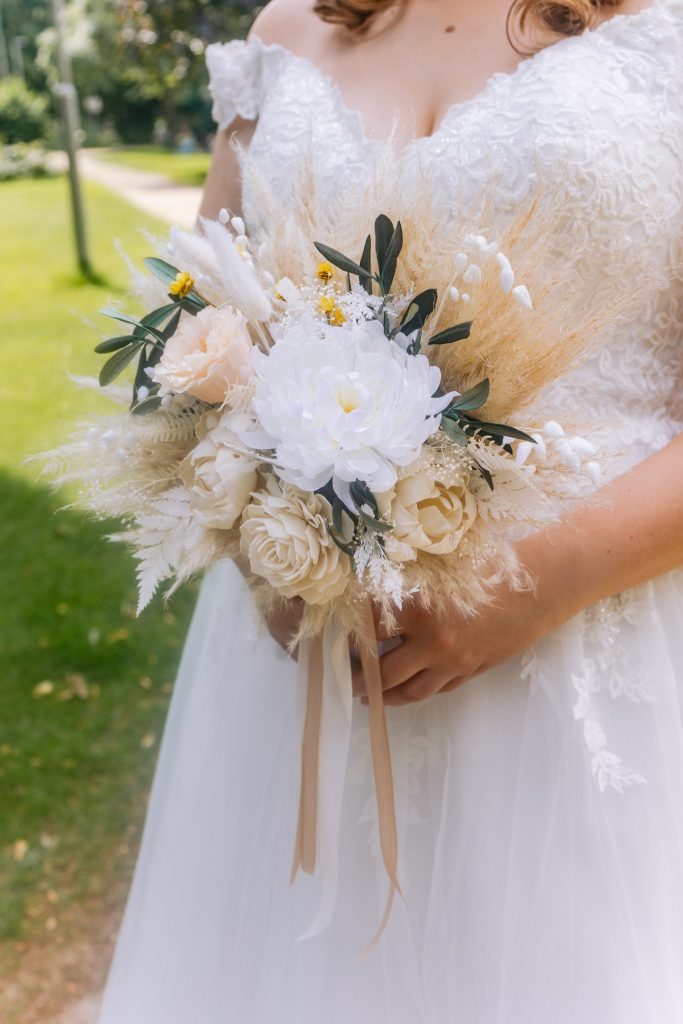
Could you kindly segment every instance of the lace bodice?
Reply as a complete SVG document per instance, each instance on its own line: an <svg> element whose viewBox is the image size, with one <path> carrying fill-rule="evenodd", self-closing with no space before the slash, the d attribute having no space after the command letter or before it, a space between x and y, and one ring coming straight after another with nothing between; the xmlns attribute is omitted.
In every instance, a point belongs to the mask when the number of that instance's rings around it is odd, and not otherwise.
<svg viewBox="0 0 683 1024"><path fill-rule="evenodd" d="M667 442L683 422L683 290L676 264L683 263L683 0L655 0L636 15L618 15L582 35L562 40L522 62L512 74L496 73L473 99L452 105L433 135L408 141L399 154L407 181L426 170L436 196L448 214L480 203L493 175L497 181L495 202L503 216L531 198L540 180L550 184L557 213L553 239L548 239L548 256L560 264L579 244L584 251L580 280L573 281L578 303L590 298L607 302L617 283L633 289L638 301L614 329L598 357L555 387L549 401L577 409L588 400L598 402L603 416L618 424L618 437L634 458ZM258 120L250 145L250 155L281 202L295 204L300 169L306 161L332 201L362 175L385 148L384 141L368 137L361 113L349 109L334 81L307 59L256 39L211 45L207 52L216 122L225 129L237 116ZM258 203L246 185L243 198L246 221L259 221Z"/></svg>

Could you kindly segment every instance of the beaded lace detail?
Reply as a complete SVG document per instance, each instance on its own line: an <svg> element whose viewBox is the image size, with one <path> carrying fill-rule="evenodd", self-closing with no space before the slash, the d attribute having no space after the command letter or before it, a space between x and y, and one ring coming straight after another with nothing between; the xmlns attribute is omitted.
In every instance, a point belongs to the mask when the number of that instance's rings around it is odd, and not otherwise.
<svg viewBox="0 0 683 1024"><path fill-rule="evenodd" d="M648 606L641 589L628 591L598 603L584 612L582 636L583 655L570 675L570 698L573 716L581 728L584 742L590 757L590 769L602 793L609 788L622 794L627 787L646 784L643 774L625 764L618 752L613 750L601 718L599 701L608 698L613 701L621 699L637 704L653 703L658 700L660 687L656 676L649 666L630 658L621 641L623 629L628 626L637 628L646 624ZM529 682L532 694L542 692L552 703L557 713L562 713L562 703L554 684L552 668L542 649L533 648L523 656L522 678Z"/></svg>
<svg viewBox="0 0 683 1024"><path fill-rule="evenodd" d="M616 450L629 451L625 461L614 460L615 473L667 443L683 425L683 290L679 276L683 258L683 0L655 0L638 14L614 16L594 30L561 41L521 63L513 74L495 74L474 98L452 106L433 135L408 142L396 156L404 164L404 180L424 180L425 169L446 215L479 209L493 176L497 184L495 204L503 219L532 198L541 181L552 188L557 222L548 243L548 261L555 272L569 262L577 305L588 300L607 303L617 284L631 283L638 302L610 330L600 354L550 389L547 403L583 421L597 409ZM332 202L366 175L386 143L368 137L361 114L349 108L336 84L309 60L255 39L209 47L207 54L216 121L227 128L237 115L257 121L249 153L280 202L294 204L302 167L310 167ZM652 681L620 664L618 636L631 602L618 599L584 615L587 646L594 651L573 673L574 716L581 727L594 774L601 788L622 789L645 780L610 751L595 706L598 691L637 702L653 700ZM531 651L523 668L531 684L551 696L552 687L543 685L542 658ZM247 222L259 222L258 204L245 181L243 204ZM586 253L577 279L570 256L579 246Z"/></svg>

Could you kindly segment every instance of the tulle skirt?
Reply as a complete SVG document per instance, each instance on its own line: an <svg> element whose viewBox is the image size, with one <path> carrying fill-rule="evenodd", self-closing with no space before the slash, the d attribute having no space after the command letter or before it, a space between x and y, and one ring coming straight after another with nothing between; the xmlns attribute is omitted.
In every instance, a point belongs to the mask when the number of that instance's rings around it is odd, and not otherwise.
<svg viewBox="0 0 683 1024"><path fill-rule="evenodd" d="M332 924L315 938L299 940L317 909L316 879L289 880L297 814L301 703L295 666L259 627L246 588L233 565L219 565L205 581L186 646L161 749L139 860L107 986L100 1024L681 1024L683 1012L683 580L677 573L594 608L562 628L529 653L449 693L411 708L387 709L395 773L402 891L380 945L366 959L357 959L381 917L387 890L378 845L365 709L355 700L351 757L344 794L338 899Z"/></svg>

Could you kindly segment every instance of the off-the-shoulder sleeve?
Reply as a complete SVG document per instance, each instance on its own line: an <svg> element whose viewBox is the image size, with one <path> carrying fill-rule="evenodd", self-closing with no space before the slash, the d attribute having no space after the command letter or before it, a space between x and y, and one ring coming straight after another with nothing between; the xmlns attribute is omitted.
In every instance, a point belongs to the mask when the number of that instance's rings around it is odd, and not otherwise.
<svg viewBox="0 0 683 1024"><path fill-rule="evenodd" d="M209 74L209 88L213 101L212 116L220 129L227 128L238 115L247 120L254 120L259 114L263 85L263 47L257 40L235 40L225 43L213 43L206 48L206 61Z"/></svg>

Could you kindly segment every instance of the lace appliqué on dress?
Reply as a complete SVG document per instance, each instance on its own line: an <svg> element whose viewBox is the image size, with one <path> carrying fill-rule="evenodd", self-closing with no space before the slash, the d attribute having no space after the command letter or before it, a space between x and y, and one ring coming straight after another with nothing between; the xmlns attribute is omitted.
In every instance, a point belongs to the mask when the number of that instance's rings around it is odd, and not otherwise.
<svg viewBox="0 0 683 1024"><path fill-rule="evenodd" d="M278 60L278 53L270 53L256 41L248 42L234 40L225 44L215 43L206 48L206 62L210 78L209 88L213 99L212 117L220 129L228 128L237 116L254 121L259 114L266 82L265 64Z"/></svg>
<svg viewBox="0 0 683 1024"><path fill-rule="evenodd" d="M397 819L400 828L423 825L424 818L420 813L419 806L425 769L434 763L438 755L437 747L430 735L429 722L423 721L430 711L425 704L401 709L401 716L394 716L391 725L392 763ZM373 855L379 858L381 853L376 797L369 784L372 774L370 735L368 726L360 725L353 730L347 779L349 783L366 787L369 794L358 819L358 824L368 826L368 843Z"/></svg>
<svg viewBox="0 0 683 1024"><path fill-rule="evenodd" d="M627 787L646 784L647 780L640 772L627 766L619 755L610 748L598 706L598 695L606 694L613 700L624 699L637 704L651 703L657 700L657 683L653 672L643 664L631 660L621 638L623 626L643 624L648 612L641 590L631 590L599 602L583 613L583 646L591 652L583 656L576 671L571 673L571 684L574 695L573 716L581 727L585 744L590 755L591 771L602 793L609 788L623 794ZM550 667L535 647L523 656L522 678L529 683L531 696L542 692L558 709L560 701Z"/></svg>

